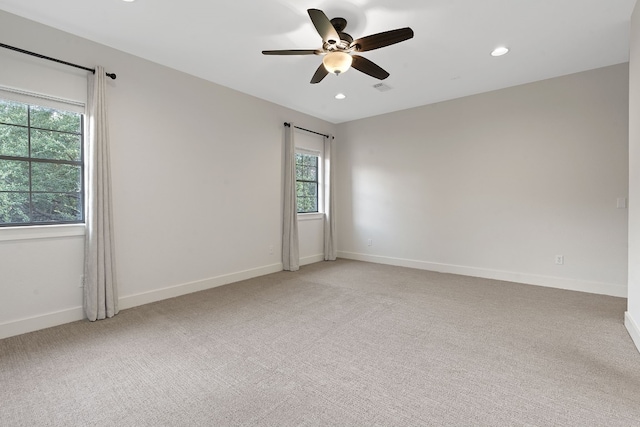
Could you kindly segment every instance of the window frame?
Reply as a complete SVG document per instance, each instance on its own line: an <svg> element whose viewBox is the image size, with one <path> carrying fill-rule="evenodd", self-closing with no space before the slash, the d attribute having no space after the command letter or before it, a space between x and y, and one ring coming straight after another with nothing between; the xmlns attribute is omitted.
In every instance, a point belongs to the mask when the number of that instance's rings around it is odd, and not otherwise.
<svg viewBox="0 0 640 427"><path fill-rule="evenodd" d="M297 175L298 164L296 160L296 207L297 215L303 217L307 216L312 217L323 215L322 178L323 180L322 168L323 160L321 151L313 150L300 147L296 147L295 150L296 158L298 154L309 156L312 156L316 158L316 181L302 180L298 180ZM316 183L316 211L300 211L298 205L298 201L297 186L298 182L311 183Z"/></svg>
<svg viewBox="0 0 640 427"><path fill-rule="evenodd" d="M0 86L0 99L11 102L26 104L28 113L27 124L1 123L4 125L27 129L28 157L20 156L0 155L0 160L17 161L26 162L28 171L28 190L23 192L28 194L30 209L33 205L33 194L79 194L81 199L79 205L81 206L80 219L70 220L42 221L33 221L32 215L29 222L0 223L0 229L3 235L0 240L13 240L18 237L15 233L7 230L16 229L26 230L35 229L24 238L41 238L50 235L78 235L84 228L86 220L86 203L87 199L86 172L86 119L84 103L4 87ZM71 193L62 191L33 191L33 163L52 165L67 165L79 168L80 175L79 180L80 191ZM79 160L69 160L34 157L32 151L32 131L54 132L59 134L79 136L80 147ZM80 119L79 133L40 128L32 125L31 120L31 107L51 109L78 114ZM45 231L46 227L52 227L52 231Z"/></svg>

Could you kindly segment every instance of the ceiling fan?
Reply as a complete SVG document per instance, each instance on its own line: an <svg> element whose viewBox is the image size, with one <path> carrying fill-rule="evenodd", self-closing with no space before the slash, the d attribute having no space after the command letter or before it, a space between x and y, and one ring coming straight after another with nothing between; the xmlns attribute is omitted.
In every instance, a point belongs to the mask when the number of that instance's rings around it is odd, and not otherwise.
<svg viewBox="0 0 640 427"><path fill-rule="evenodd" d="M322 64L317 69L310 82L313 84L321 82L327 74L332 73L339 75L352 67L366 74L381 80L386 79L389 73L371 61L355 53L368 51L384 47L410 39L414 36L413 30L408 27L375 34L354 40L350 35L344 32L347 24L346 19L337 17L329 20L323 11L316 9L307 9L308 13L316 29L323 40L322 49L274 50L265 50L261 52L265 55L324 55Z"/></svg>

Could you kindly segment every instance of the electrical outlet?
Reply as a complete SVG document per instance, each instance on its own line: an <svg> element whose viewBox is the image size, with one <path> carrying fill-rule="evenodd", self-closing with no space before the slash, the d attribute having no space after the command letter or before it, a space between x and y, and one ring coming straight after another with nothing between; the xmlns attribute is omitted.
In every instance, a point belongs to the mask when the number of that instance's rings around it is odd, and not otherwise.
<svg viewBox="0 0 640 427"><path fill-rule="evenodd" d="M372 246L372 239L368 239L367 244L367 246Z"/></svg>
<svg viewBox="0 0 640 427"><path fill-rule="evenodd" d="M620 209L626 209L627 207L627 198L623 197L619 198L617 198L617 208Z"/></svg>
<svg viewBox="0 0 640 427"><path fill-rule="evenodd" d="M555 258L555 264L558 265L563 265L564 263L564 256L562 255L556 255Z"/></svg>
<svg viewBox="0 0 640 427"><path fill-rule="evenodd" d="M268 251L270 252L268 253L272 255L274 252L274 247L273 245L269 245Z"/></svg>

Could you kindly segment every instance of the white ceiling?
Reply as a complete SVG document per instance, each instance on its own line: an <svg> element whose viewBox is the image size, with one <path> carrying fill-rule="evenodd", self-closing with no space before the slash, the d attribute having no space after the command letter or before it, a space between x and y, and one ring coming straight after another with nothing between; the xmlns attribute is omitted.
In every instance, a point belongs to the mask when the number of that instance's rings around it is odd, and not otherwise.
<svg viewBox="0 0 640 427"><path fill-rule="evenodd" d="M341 0L140 0L130 3L119 0L0 0L1 9L258 97L336 123L366 117L628 61L630 19L636 0ZM306 12L308 8L321 8L329 18L339 16L348 19L346 32L357 38L384 31L409 26L414 30L415 38L398 44L361 54L389 72L391 76L383 82L393 89L382 93L371 87L380 81L352 69L340 76L329 75L318 85L308 83L322 59L318 56L263 56L262 49L319 49L322 43ZM511 53L499 58L490 57L490 50L499 45L511 47ZM339 91L347 94L345 101L333 99Z"/></svg>

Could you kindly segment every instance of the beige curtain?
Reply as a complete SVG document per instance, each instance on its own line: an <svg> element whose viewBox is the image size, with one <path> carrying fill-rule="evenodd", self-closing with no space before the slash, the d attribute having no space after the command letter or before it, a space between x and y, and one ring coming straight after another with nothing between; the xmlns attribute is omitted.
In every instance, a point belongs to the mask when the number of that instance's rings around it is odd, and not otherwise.
<svg viewBox="0 0 640 427"><path fill-rule="evenodd" d="M282 260L284 270L295 271L299 270L299 247L296 190L296 172L295 155L294 126L292 122L291 124L285 124L285 142L284 165L284 190L283 223Z"/></svg>
<svg viewBox="0 0 640 427"><path fill-rule="evenodd" d="M324 236L324 259L327 261L334 261L337 257L337 244L335 214L335 174L332 169L334 169L334 147L335 141L333 136L329 135L324 138L324 183L325 213Z"/></svg>
<svg viewBox="0 0 640 427"><path fill-rule="evenodd" d="M118 313L118 301L116 281L112 217L109 154L109 142L106 97L106 79L104 67L97 66L94 74L89 76L87 116L88 125L87 186L84 282L84 307L87 318L91 321L112 317Z"/></svg>

